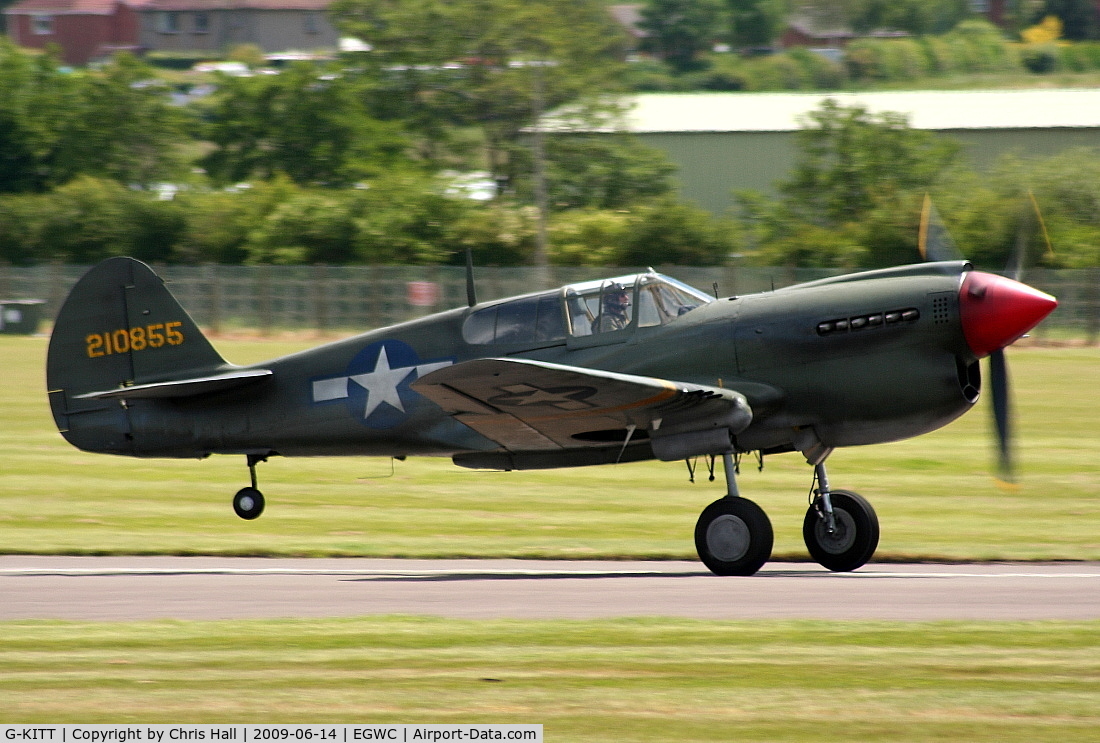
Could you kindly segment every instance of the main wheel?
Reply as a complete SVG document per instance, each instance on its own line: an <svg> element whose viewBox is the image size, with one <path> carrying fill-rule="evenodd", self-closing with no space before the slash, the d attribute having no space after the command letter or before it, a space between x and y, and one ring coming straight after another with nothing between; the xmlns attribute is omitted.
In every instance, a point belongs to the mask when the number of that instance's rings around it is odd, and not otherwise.
<svg viewBox="0 0 1100 743"><path fill-rule="evenodd" d="M262 513L264 509L265 503L264 497L258 489L251 487L244 487L236 493L233 499L233 507L236 514L241 518L247 520L252 520L258 518Z"/></svg>
<svg viewBox="0 0 1100 743"><path fill-rule="evenodd" d="M811 505L806 514L803 527L804 540L812 558L827 569L838 572L853 571L865 564L873 556L879 541L879 525L876 513L868 501L856 493L842 490L834 490L830 495L836 529L830 534L819 498Z"/></svg>
<svg viewBox="0 0 1100 743"><path fill-rule="evenodd" d="M752 501L739 497L725 497L710 504L701 514L695 529L695 542L700 559L714 574L728 576L747 576L755 574L771 556L774 537L771 523L764 511Z"/></svg>

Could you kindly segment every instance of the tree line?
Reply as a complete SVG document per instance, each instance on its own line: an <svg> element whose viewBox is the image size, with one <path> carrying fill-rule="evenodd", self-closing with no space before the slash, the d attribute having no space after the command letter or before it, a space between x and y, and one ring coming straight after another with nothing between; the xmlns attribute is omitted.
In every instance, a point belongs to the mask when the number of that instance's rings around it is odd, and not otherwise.
<svg viewBox="0 0 1100 743"><path fill-rule="evenodd" d="M1100 71L1100 40L1066 41L1065 26L1052 15L1015 39L1008 38L1003 30L982 19L966 18L944 33L886 38L862 37L851 40L842 47L823 54L800 47L779 51L769 46L761 47L762 54L714 52L713 31L700 28L689 44L676 33L665 43L658 37L648 37L646 46L656 55L626 68L626 84L634 90L653 91L715 90L720 91L821 90L903 83L933 87L952 77L996 74L1024 79L1059 73L1092 73Z"/></svg>
<svg viewBox="0 0 1100 743"><path fill-rule="evenodd" d="M670 161L626 134L568 134L539 131L540 115L567 104L582 114L603 115L626 85L625 38L600 3L549 0L545 3L341 0L333 7L343 30L371 40L375 50L328 63L298 63L276 75L219 78L215 94L180 105L169 86L141 61L122 54L97 69L64 71L50 55L31 55L0 39L0 260L20 264L54 261L88 263L122 253L154 262L252 264L459 263L468 248L482 265L525 265L534 261L541 241L549 245L549 262L565 265L714 265L738 261L806 266L874 266L914 260L921 200L931 192L966 255L996 269L1020 239L1040 240L1039 229L1022 205L1034 201L1042 206L1046 231L1059 250L1041 258L1051 265L1100 265L1100 161L1092 151L1045 159L1007 158L992 174L980 175L965 167L952 141L909 128L905 118L828 105L813 115L800 135L798 167L773 195L742 193L736 211L716 217L677 199ZM459 173L484 172L481 199L470 199Z"/></svg>
<svg viewBox="0 0 1100 743"><path fill-rule="evenodd" d="M1100 39L1100 9L1093 0L1009 0L998 5L998 27L985 16L992 6L961 0L722 0L649 0L641 5L642 48L657 58L654 64L637 68L634 83L682 90L695 86L729 89L820 86L822 81L853 83L880 81L884 75L935 76L963 72L1001 71L1047 73L1062 69L1074 71L1097 69L1097 43ZM805 31L818 30L834 34L835 40L824 46L853 41L827 59L799 49L777 53L777 39L786 28L794 26ZM900 57L908 70L887 69ZM1085 43L1053 43L1060 40Z"/></svg>

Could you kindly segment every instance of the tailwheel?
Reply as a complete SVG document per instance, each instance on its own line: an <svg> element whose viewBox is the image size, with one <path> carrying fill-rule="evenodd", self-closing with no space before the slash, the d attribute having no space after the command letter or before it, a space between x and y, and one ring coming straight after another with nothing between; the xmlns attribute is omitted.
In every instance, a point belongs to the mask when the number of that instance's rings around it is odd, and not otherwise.
<svg viewBox="0 0 1100 743"><path fill-rule="evenodd" d="M260 491L254 487L244 487L237 492L233 499L233 507L236 514L241 518L247 520L253 520L257 518L262 514L265 505L265 501L264 497Z"/></svg>
<svg viewBox="0 0 1100 743"><path fill-rule="evenodd" d="M833 528L829 529L829 522L823 497L817 497L806 513L803 528L804 540L812 558L827 569L837 572L853 571L865 564L873 555L879 542L879 525L876 513L868 501L856 493L842 490L834 490L828 493L833 515Z"/></svg>
<svg viewBox="0 0 1100 743"><path fill-rule="evenodd" d="M732 576L747 576L755 574L771 556L774 536L771 523L764 511L752 501L739 497L727 496L712 503L701 513L695 529L695 542L700 559L715 575Z"/></svg>
<svg viewBox="0 0 1100 743"><path fill-rule="evenodd" d="M249 453L246 458L250 475L251 485L241 489L234 495L233 506L235 513L241 518L247 520L254 520L262 514L265 506L265 500L263 495L258 489L258 482L256 472L256 465L261 462L267 461L267 454Z"/></svg>

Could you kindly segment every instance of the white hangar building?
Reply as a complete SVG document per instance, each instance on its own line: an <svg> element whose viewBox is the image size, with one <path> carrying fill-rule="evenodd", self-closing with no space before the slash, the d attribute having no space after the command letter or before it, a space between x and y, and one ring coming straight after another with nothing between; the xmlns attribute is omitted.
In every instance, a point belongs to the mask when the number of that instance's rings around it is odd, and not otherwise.
<svg viewBox="0 0 1100 743"><path fill-rule="evenodd" d="M788 176L796 155L795 133L802 128L807 115L831 98L844 107L861 106L873 113L896 112L907 115L910 126L951 137L962 143L964 153L976 168L988 167L1004 152L1048 156L1074 147L1100 147L1100 89L1025 89L1006 90L798 93L695 93L641 94L627 98L623 119L601 130L619 129L635 133L647 144L665 151L677 166L682 195L717 214L733 205L732 191L747 188L773 193L773 183Z"/></svg>

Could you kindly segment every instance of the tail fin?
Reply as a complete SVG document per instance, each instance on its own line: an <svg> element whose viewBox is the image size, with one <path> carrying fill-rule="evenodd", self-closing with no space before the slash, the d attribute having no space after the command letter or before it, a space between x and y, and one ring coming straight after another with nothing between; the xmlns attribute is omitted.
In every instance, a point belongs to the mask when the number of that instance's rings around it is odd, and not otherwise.
<svg viewBox="0 0 1100 743"><path fill-rule="evenodd" d="M117 256L95 266L78 281L61 308L54 325L47 358L47 382L52 411L59 429L72 444L82 449L132 454L133 444L125 402L115 399L94 398L87 395L124 387L215 374L228 366L160 279L144 262Z"/></svg>

